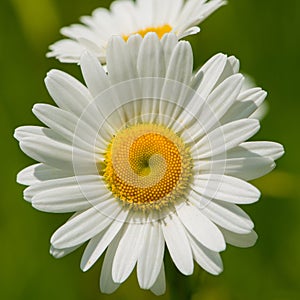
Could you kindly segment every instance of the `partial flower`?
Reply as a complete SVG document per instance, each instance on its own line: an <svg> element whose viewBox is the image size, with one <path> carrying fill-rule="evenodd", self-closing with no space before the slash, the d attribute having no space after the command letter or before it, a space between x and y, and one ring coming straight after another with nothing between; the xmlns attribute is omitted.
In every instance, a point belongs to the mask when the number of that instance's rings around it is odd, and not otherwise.
<svg viewBox="0 0 300 300"><path fill-rule="evenodd" d="M139 285L143 289L149 289L157 295L165 293L164 251L166 246L174 263L180 272L186 275L193 274L194 261L209 273L216 275L224 270L219 252L224 251L227 243L240 247L249 247L255 243L257 236L253 229L254 225L250 218L239 206L255 202L260 198L260 191L247 181L263 176L275 167L274 161L283 154L282 145L272 142L245 142L259 130L259 121L249 118L265 100L266 92L257 87L242 91L244 77L238 71L238 59L219 53L212 58L193 76L193 55L190 44L184 41L178 42L176 34L165 34L161 40L155 33L149 33L143 38L139 35L130 36L127 42L120 35L112 38L107 50L107 74L96 57L85 52L80 61L82 73L87 86L62 71L50 70L45 82L48 90L58 107L46 104L36 104L32 111L48 127L24 126L15 130L15 137L19 140L21 149L29 156L39 162L22 170L18 175L17 182L28 186L24 192L24 198L38 210L55 213L74 212L73 216L52 235L50 253L57 258L65 256L87 242L81 261L81 269L87 272L106 250L100 278L100 288L105 293L112 293L124 282L136 266Z"/></svg>
<svg viewBox="0 0 300 300"><path fill-rule="evenodd" d="M83 24L75 24L61 29L61 33L68 38L59 41L50 46L50 51L46 57L55 57L65 63L79 63L81 54L86 50L94 54L102 63L106 63L106 55L107 43L111 36L118 35L122 36L125 41L132 35L137 33L144 37L149 32L155 32L161 38L165 34L171 32L175 33L179 39L199 32L200 28L196 26L204 20L211 14L226 3L226 1L220 0L159 0L127 0L123 1L114 1L111 5L109 10L102 8L95 9L91 16L84 16L80 19Z"/></svg>

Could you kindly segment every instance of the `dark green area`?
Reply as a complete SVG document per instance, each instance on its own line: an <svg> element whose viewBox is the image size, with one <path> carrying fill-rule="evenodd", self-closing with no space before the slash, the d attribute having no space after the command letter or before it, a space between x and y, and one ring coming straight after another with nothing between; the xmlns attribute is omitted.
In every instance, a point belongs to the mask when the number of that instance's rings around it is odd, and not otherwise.
<svg viewBox="0 0 300 300"><path fill-rule="evenodd" d="M245 208L254 220L259 237L257 245L249 250L230 247L222 254L225 270L221 276L201 275L203 283L193 298L203 300L251 300L255 299L290 300L299 299L300 291L300 225L299 218L300 212L299 185L300 171L299 146L299 114L300 102L298 89L299 85L300 53L299 41L300 17L300 0L279 1L269 0L229 0L229 4L221 9L201 25L202 31L199 35L190 38L195 54L195 67L199 66L215 53L222 52L235 55L241 60L242 70L252 76L258 84L268 91L269 113L262 123L262 128L256 139L281 141L286 147L286 156L279 161L277 171L256 182L263 192L260 202ZM99 293L98 284L101 262L97 263L90 271L84 274L80 271L79 265L82 249L61 260L56 260L48 254L49 240L52 232L66 220L67 215L54 215L38 212L22 199L22 187L15 183L15 176L20 169L32 163L19 149L17 143L12 136L15 127L27 124L39 124L31 112L33 104L39 102L53 103L44 87L43 78L50 69L57 68L67 71L79 78L80 74L77 66L59 64L56 60L44 58L48 45L61 38L58 31L61 26L76 22L81 15L88 14L98 6L108 6L110 1L89 0L85 1L63 0L0 0L0 124L1 150L0 228L1 244L0 251L1 263L0 282L2 299L17 300L60 299L64 300L125 299L157 299L151 293L140 290L134 274L114 295L108 297ZM162 299L169 299L170 289ZM195 285L194 279L187 284Z"/></svg>

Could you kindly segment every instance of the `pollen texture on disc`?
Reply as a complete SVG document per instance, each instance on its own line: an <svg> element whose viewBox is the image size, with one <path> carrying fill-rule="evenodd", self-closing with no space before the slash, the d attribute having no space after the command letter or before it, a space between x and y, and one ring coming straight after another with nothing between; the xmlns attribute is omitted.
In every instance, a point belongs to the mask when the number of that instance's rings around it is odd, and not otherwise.
<svg viewBox="0 0 300 300"><path fill-rule="evenodd" d="M143 210L154 209L158 210L173 203L178 199L182 198L188 187L191 175L192 163L188 149L183 142L182 139L170 130L160 125L144 124L140 124L122 130L113 137L107 149L105 160L104 178L115 197L131 207Z"/></svg>

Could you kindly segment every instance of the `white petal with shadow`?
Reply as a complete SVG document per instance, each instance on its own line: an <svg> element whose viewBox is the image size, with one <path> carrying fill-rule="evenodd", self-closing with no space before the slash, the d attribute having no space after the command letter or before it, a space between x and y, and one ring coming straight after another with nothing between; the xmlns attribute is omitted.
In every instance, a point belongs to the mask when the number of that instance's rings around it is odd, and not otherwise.
<svg viewBox="0 0 300 300"><path fill-rule="evenodd" d="M58 106L63 109L72 112L79 117L92 100L92 96L88 90L83 84L73 77L66 73L58 70L51 70L47 75L45 82L47 88L51 96Z"/></svg>
<svg viewBox="0 0 300 300"><path fill-rule="evenodd" d="M103 182L98 176L78 176L76 177L72 177L48 181L31 186L24 191L27 199L29 195L33 195L31 201L32 205L37 209L43 211L55 213L62 213L79 211L87 209L97 204L111 196L111 193Z"/></svg>
<svg viewBox="0 0 300 300"><path fill-rule="evenodd" d="M121 235L122 234L118 234L109 246L106 252L102 266L100 278L100 289L103 293L108 294L110 294L114 292L120 285L119 283L115 283L112 278L112 266L115 255L119 242Z"/></svg>
<svg viewBox="0 0 300 300"><path fill-rule="evenodd" d="M137 266L137 275L140 287L144 289L150 289L155 282L158 276L163 262L164 250L164 240L162 230L158 222L154 222L152 223L146 223L143 244L140 255L138 259Z"/></svg>
<svg viewBox="0 0 300 300"><path fill-rule="evenodd" d="M108 80L107 74L105 72L98 59L93 55L87 52L83 52L85 53L81 56L81 69L84 79L91 94L95 97L101 93L108 88L109 88L110 84Z"/></svg>
<svg viewBox="0 0 300 300"><path fill-rule="evenodd" d="M145 228L144 224L136 223L132 219L128 219L127 225L121 237L114 259L112 267L112 277L114 282L121 283L125 281L131 273L137 261L140 254L142 244L144 237Z"/></svg>
<svg viewBox="0 0 300 300"><path fill-rule="evenodd" d="M236 152L240 152L244 153L244 151L250 152L260 156L266 157L270 157L271 159L275 160L281 157L284 153L284 149L282 145L278 143L274 142L256 141L254 142L248 142L240 144L238 149L232 149L232 155L237 155Z"/></svg>
<svg viewBox="0 0 300 300"><path fill-rule="evenodd" d="M208 97L204 104L203 102L201 108L195 115L196 119L193 125L190 126L188 132L189 136L182 136L187 141L196 141L208 132L214 129L215 127L220 125L219 121L234 103L241 89L243 81L243 76L240 74L235 74L225 80L215 89L212 92ZM189 126L186 123L185 126Z"/></svg>
<svg viewBox="0 0 300 300"><path fill-rule="evenodd" d="M90 269L93 265L103 253L107 247L119 232L124 224L128 215L128 210L123 210L112 223L104 230L99 234L90 240L84 252L81 261L81 265L80 263L81 268L84 272Z"/></svg>
<svg viewBox="0 0 300 300"><path fill-rule="evenodd" d="M162 263L160 271L155 283L154 284L151 288L150 290L157 296L163 295L165 293L166 287L166 281L165 277L164 264Z"/></svg>
<svg viewBox="0 0 300 300"><path fill-rule="evenodd" d="M33 185L40 182L50 180L74 176L74 173L71 171L63 170L51 167L44 164L35 164L27 167L18 173L17 178L17 182L24 185Z"/></svg>
<svg viewBox="0 0 300 300"><path fill-rule="evenodd" d="M212 221L217 224L228 230L238 233L242 234L249 233L253 229L254 225L250 218L241 208L234 204L221 201L208 199L192 191L190 201L206 216Z"/></svg>
<svg viewBox="0 0 300 300"><path fill-rule="evenodd" d="M192 153L194 159L202 159L214 156L227 151L237 146L243 142L251 137L259 130L260 126L258 121L253 119L244 119L236 121L224 125L215 129L204 136L200 141L193 144L191 149Z"/></svg>
<svg viewBox="0 0 300 300"><path fill-rule="evenodd" d="M194 259L203 269L211 274L216 275L220 274L223 270L223 265L221 257L219 253L217 252L212 251L205 247L200 243L192 236L190 234L188 235L192 250Z"/></svg>
<svg viewBox="0 0 300 300"><path fill-rule="evenodd" d="M56 248L67 248L75 246L84 242L88 240L96 235L106 228L118 215L121 210L122 210L122 206L114 199L109 199L102 202L79 214L67 222L62 226L52 235L51 240L52 245Z"/></svg>
<svg viewBox="0 0 300 300"><path fill-rule="evenodd" d="M225 175L213 174L204 174L200 175L196 175L194 178L192 189L201 195L203 195L209 199L215 199L231 203L242 204L249 204L258 201L260 194L259 190L249 183L240 179L233 177Z"/></svg>
<svg viewBox="0 0 300 300"><path fill-rule="evenodd" d="M210 199L215 199L231 203L242 204L249 204L255 202L259 199L260 195L259 190L249 183L243 180L233 177L225 175L211 174L204 174L195 176L193 184L192 189L198 193Z"/></svg>
<svg viewBox="0 0 300 300"><path fill-rule="evenodd" d="M222 232L225 238L226 242L227 243L237 247L244 248L252 247L256 242L258 237L255 231L253 229L250 233L246 234L240 234L234 233L225 229L220 227L220 229Z"/></svg>
<svg viewBox="0 0 300 300"><path fill-rule="evenodd" d="M78 249L81 245L78 245L74 247L61 249L57 249L51 245L50 247L50 251L49 251L52 256L58 259L64 257L69 254L73 252Z"/></svg>
<svg viewBox="0 0 300 300"><path fill-rule="evenodd" d="M195 170L204 174L222 174L230 176L239 178L247 181L255 179L265 175L270 172L275 168L275 164L273 159L259 156L246 151L244 157L234 157L228 158L220 157L220 159L214 158L211 160L200 160L196 162L194 166Z"/></svg>
<svg viewBox="0 0 300 300"><path fill-rule="evenodd" d="M162 228L164 236L169 252L174 263L180 272L186 275L191 275L193 272L193 260L192 255L191 248L184 229L184 226L177 215L171 212L163 221Z"/></svg>
<svg viewBox="0 0 300 300"><path fill-rule="evenodd" d="M224 239L220 231L216 225L207 217L194 205L192 203L186 204L188 203L184 203L177 206L176 209L179 217L181 221L189 232L201 243L208 248L214 251L223 251L226 247Z"/></svg>

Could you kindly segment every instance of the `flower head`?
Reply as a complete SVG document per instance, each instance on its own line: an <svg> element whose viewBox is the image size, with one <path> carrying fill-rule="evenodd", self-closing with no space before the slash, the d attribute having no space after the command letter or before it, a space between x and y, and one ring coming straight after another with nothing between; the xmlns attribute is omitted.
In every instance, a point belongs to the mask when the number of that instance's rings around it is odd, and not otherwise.
<svg viewBox="0 0 300 300"><path fill-rule="evenodd" d="M173 32L180 38L197 33L201 30L196 26L200 23L216 10L220 7L224 5L227 1L219 0L189 0L185 1L181 0L138 0L134 2L130 0L124 1L116 1L111 4L110 10L99 8L93 11L92 16L85 16L80 19L84 25L75 24L61 29L61 33L68 38L57 42L50 46L50 52L46 55L49 57L57 57L61 62L74 63L79 63L81 54L86 50L92 52L102 63L106 63L106 50L108 41L112 35L121 35L125 41L132 35L138 33L143 37L149 32L155 32L161 39L165 33Z"/></svg>
<svg viewBox="0 0 300 300"><path fill-rule="evenodd" d="M126 42L120 35L112 38L107 51L107 74L94 55L85 52L81 59L81 68L87 87L65 73L53 69L45 79L48 90L58 107L44 104L34 105L33 112L48 128L33 126L20 127L14 132L22 150L39 163L25 169L18 174L18 182L30 186L24 190L24 197L38 210L55 213L74 212L73 216L52 235L51 242L51 253L56 257L63 257L88 241L81 262L81 269L87 271L106 250L100 281L101 291L111 293L126 280L136 265L139 285L144 289L150 289L156 294L162 294L165 289L165 281L163 257L166 246L176 267L186 276L193 273L194 260L209 273L218 274L222 271L222 262L219 253L225 249L227 243L242 247L253 246L257 237L253 229L254 225L249 216L237 205L252 203L259 199L261 193L248 181L270 172L275 166L274 160L283 154L283 146L272 142L245 142L259 130L259 121L250 117L264 101L266 93L258 87L242 91L243 77L238 71L238 60L219 53L212 58L193 76L193 55L189 42L178 42L175 34L165 34L161 40L155 33L149 33L143 38L139 35L130 36Z"/></svg>

